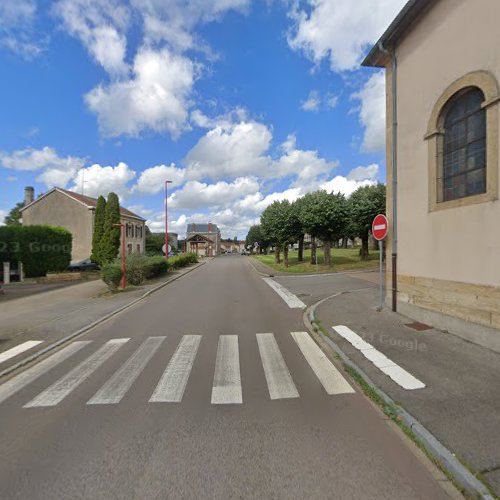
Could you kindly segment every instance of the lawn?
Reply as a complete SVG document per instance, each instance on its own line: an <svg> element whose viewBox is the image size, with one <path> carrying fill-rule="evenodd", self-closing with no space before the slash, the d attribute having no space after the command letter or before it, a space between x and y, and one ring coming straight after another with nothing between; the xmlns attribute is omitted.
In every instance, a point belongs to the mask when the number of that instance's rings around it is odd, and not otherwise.
<svg viewBox="0 0 500 500"><path fill-rule="evenodd" d="M332 248L332 266L328 267L323 264L323 253L321 248L318 252L318 265L312 265L310 262L310 250L304 251L304 262L298 264L298 255L297 251L289 251L289 267L285 268L283 261L279 264L275 264L274 259L274 254L264 255L253 255L254 258L274 269L281 272L298 273L304 273L308 274L366 269L377 268L379 260L379 252L374 250L370 250L369 261L361 261L359 255L359 248L350 249Z"/></svg>

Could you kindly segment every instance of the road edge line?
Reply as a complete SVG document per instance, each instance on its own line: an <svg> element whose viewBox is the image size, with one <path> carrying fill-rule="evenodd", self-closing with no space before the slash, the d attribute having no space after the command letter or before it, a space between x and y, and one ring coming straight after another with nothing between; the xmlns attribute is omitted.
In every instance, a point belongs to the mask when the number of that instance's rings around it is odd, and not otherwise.
<svg viewBox="0 0 500 500"><path fill-rule="evenodd" d="M61 339L49 345L41 350L9 367L0 372L0 379L6 376L24 366L34 361L40 357L57 348L69 341L85 333L145 299L162 288L186 275L205 264L207 261L203 261L190 268L186 269L185 272L173 277L150 290L131 302L120 307Z"/></svg>
<svg viewBox="0 0 500 500"><path fill-rule="evenodd" d="M366 373L353 361L342 350L333 339L331 339L328 333L324 334L321 330L326 331L319 320L315 316L315 311L321 304L342 294L341 291L317 302L306 309L303 315L303 320L314 341L324 350L324 342L328 345L340 359L346 372L365 394L363 383L372 391L388 406L394 409L396 414L395 422L405 431L406 429L413 433L417 440L412 439L418 447L422 447L429 459L443 471L462 494L465 492L475 498L480 498L484 500L492 500L496 498L484 483L473 474L465 465L461 463L451 451L446 447L417 419L407 411L374 383ZM353 375L352 370L361 379L362 383ZM318 329L313 328L314 323L318 324Z"/></svg>

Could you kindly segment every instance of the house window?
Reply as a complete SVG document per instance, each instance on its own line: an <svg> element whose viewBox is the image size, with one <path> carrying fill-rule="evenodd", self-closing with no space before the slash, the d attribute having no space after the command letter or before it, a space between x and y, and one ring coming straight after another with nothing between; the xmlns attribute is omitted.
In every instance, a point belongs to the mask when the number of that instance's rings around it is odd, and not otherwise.
<svg viewBox="0 0 500 500"><path fill-rule="evenodd" d="M133 249L133 247L131 243L127 244L127 253L130 254L132 253Z"/></svg>
<svg viewBox="0 0 500 500"><path fill-rule="evenodd" d="M142 238L142 226L138 225L136 225L135 228L135 237L138 238Z"/></svg>
<svg viewBox="0 0 500 500"><path fill-rule="evenodd" d="M139 244L136 245L137 251L139 254L141 251L141 245Z"/></svg>
<svg viewBox="0 0 500 500"><path fill-rule="evenodd" d="M442 178L438 180L438 192L441 196L438 202L454 200L483 193L486 191L486 113L482 106L485 96L479 88L470 88L462 91L452 98L445 108L443 117L444 131L443 139Z"/></svg>

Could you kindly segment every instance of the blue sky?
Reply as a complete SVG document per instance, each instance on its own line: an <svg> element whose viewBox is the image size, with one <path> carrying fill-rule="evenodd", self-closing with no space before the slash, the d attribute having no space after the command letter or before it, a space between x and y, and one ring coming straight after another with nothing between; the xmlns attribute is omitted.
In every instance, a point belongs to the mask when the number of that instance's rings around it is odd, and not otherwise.
<svg viewBox="0 0 500 500"><path fill-rule="evenodd" d="M146 217L152 230L164 230L164 180L170 177L169 228L183 234L187 223L211 221L220 225L224 237L243 237L265 207L275 199L293 199L316 188L350 193L359 186L385 180L384 141L384 80L382 72L358 67L361 60L403 5L405 0L308 0L304 1L266 0L4 0L0 4L0 110L0 218L23 196L23 186L34 185L37 195L57 185L96 197L112 190L119 194L123 205Z"/></svg>

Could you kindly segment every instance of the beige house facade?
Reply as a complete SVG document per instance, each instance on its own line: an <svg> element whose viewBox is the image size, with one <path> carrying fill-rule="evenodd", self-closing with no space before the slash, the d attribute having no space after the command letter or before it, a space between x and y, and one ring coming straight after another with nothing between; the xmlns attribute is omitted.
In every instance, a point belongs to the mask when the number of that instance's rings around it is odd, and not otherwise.
<svg viewBox="0 0 500 500"><path fill-rule="evenodd" d="M76 262L89 258L92 251L92 239L94 224L94 216L97 199L86 196L56 187L35 199L33 188L29 187L25 189L25 205L21 210L23 225L47 225L63 227L72 233L73 237L72 248L72 261ZM145 219L126 209L121 207L121 222L124 226L125 236L125 251L127 255L134 252L145 253Z"/></svg>
<svg viewBox="0 0 500 500"><path fill-rule="evenodd" d="M410 0L364 61L365 66L385 68L387 95L387 211L391 226L388 242L387 285L389 304L395 296L397 310L416 319L453 332L473 341L500 350L500 216L499 187L500 37L500 2L496 0Z"/></svg>
<svg viewBox="0 0 500 500"><path fill-rule="evenodd" d="M191 252L200 257L211 257L219 255L221 252L221 234L217 225L212 223L192 223L187 225L185 243L187 252Z"/></svg>

